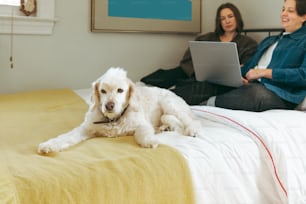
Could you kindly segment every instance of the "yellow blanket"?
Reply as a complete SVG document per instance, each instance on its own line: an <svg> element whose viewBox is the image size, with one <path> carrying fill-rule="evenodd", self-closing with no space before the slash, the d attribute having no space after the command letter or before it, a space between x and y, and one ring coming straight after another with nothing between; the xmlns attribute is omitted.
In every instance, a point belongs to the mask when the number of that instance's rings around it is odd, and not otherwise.
<svg viewBox="0 0 306 204"><path fill-rule="evenodd" d="M194 202L190 172L183 157L173 148L163 145L155 149L148 149L140 148L134 141L134 137L102 138L94 138L60 153L49 156L41 156L36 153L38 144L61 133L68 131L81 123L88 108L84 101L71 90L49 90L24 93L0 95L0 204L52 204L139 204L190 204Z"/></svg>

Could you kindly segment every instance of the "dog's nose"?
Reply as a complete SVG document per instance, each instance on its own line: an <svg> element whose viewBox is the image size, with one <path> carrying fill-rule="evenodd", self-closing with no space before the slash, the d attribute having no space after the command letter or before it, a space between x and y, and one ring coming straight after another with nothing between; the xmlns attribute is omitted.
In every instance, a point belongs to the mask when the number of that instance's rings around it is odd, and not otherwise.
<svg viewBox="0 0 306 204"><path fill-rule="evenodd" d="M115 103L113 102L109 102L106 104L106 108L108 111L112 111L115 105Z"/></svg>

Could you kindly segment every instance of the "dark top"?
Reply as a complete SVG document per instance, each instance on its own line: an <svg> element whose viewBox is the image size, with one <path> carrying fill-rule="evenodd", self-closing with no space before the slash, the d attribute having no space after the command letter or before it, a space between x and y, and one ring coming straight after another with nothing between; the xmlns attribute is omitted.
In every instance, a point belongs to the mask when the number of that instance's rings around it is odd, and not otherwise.
<svg viewBox="0 0 306 204"><path fill-rule="evenodd" d="M252 57L256 50L257 46L257 42L253 39L247 36L241 34L237 34L233 40L231 41L236 43L238 51L240 63L244 64ZM189 48L188 48L180 62L180 66L185 73L189 76L192 76L194 72L191 55ZM195 38L196 41L220 41L220 39L218 35L214 32L208 32L210 33L200 35Z"/></svg>
<svg viewBox="0 0 306 204"><path fill-rule="evenodd" d="M256 53L241 69L243 77L251 69L255 67L258 63L261 57L265 52L268 48L276 42L278 43L273 52L272 58L267 68L272 68L272 79L262 78L260 82L268 89L276 94L283 99L293 103L297 104L301 103L304 99L306 95L306 26L302 26L301 28L294 32L290 34L284 35L280 35L272 36L268 37L261 42Z"/></svg>

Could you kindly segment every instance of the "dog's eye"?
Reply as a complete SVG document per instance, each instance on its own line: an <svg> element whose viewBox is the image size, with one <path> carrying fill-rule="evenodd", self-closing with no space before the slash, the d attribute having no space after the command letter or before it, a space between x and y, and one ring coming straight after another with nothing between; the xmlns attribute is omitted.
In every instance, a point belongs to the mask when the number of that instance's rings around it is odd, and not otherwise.
<svg viewBox="0 0 306 204"><path fill-rule="evenodd" d="M101 91L101 93L106 94L106 92L103 88Z"/></svg>
<svg viewBox="0 0 306 204"><path fill-rule="evenodd" d="M120 88L118 89L117 90L118 93L122 93L124 90Z"/></svg>

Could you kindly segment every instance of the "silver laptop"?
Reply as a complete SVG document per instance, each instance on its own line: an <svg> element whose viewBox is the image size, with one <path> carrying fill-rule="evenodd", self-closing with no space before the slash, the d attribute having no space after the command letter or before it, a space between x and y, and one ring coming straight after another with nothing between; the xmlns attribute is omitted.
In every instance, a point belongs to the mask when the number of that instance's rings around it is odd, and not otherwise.
<svg viewBox="0 0 306 204"><path fill-rule="evenodd" d="M240 69L240 65L236 43L232 42L223 42L201 41L190 41L189 46L191 53L194 68L195 76L198 81L206 81L222 85L234 87L238 87L242 85L241 73Z"/></svg>

